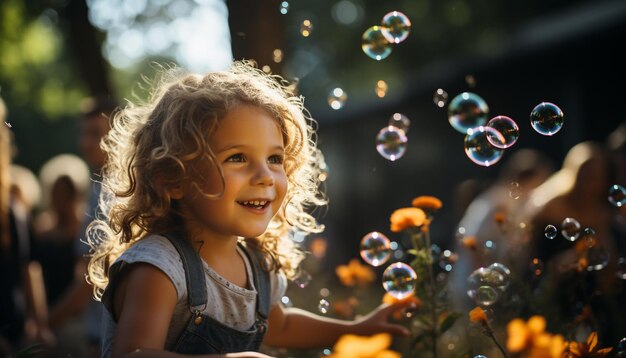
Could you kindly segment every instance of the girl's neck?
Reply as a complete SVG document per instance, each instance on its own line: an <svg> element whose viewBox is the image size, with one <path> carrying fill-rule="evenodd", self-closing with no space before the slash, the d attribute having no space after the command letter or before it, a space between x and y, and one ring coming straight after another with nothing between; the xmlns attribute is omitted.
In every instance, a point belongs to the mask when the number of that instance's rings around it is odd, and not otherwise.
<svg viewBox="0 0 626 358"><path fill-rule="evenodd" d="M237 242L238 238L236 236L226 237L217 237L206 234L188 234L193 246L200 255L209 265L226 260L230 260L237 255Z"/></svg>

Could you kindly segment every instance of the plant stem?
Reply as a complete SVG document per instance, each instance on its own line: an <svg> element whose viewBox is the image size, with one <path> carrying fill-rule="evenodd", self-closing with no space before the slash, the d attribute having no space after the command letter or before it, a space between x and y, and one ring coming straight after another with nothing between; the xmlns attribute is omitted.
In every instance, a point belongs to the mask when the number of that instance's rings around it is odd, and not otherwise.
<svg viewBox="0 0 626 358"><path fill-rule="evenodd" d="M489 323L485 321L484 320L483 325L485 329L485 334L490 337L501 352L505 358L508 358L508 355L495 336L493 330L489 324Z"/></svg>
<svg viewBox="0 0 626 358"><path fill-rule="evenodd" d="M426 249L428 253L429 261L427 265L430 284L430 298L432 325L432 349L433 357L437 358L437 319L435 293L435 283L433 271L433 262L431 246L430 239L430 235L428 232L425 234L426 238Z"/></svg>

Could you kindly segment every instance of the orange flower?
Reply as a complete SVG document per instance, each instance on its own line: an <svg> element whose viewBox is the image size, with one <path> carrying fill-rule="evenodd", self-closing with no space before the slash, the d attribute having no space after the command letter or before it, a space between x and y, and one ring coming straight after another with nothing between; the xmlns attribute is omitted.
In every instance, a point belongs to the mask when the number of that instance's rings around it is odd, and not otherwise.
<svg viewBox="0 0 626 358"><path fill-rule="evenodd" d="M501 212L496 212L498 213L494 213L493 217L494 221L498 224L503 224L506 220L506 214Z"/></svg>
<svg viewBox="0 0 626 358"><path fill-rule="evenodd" d="M312 254L314 256L317 258L322 258L325 256L327 248L327 243L325 239L321 237L318 237L311 241L309 247Z"/></svg>
<svg viewBox="0 0 626 358"><path fill-rule="evenodd" d="M475 236L466 236L461 239L461 245L473 251L476 250L477 246L476 240Z"/></svg>
<svg viewBox="0 0 626 358"><path fill-rule="evenodd" d="M395 297L386 292L382 299L382 303L391 304L407 302L411 302L410 310L414 311L418 309L422 306L422 301L416 296L414 292L401 299ZM403 316L407 313L406 309L404 310L400 310L393 313L393 318L397 320L402 320Z"/></svg>
<svg viewBox="0 0 626 358"><path fill-rule="evenodd" d="M353 317L354 313L354 305L353 305L351 300L340 300L342 301L337 301L333 303L332 308L334 313L341 317L346 319L351 318Z"/></svg>
<svg viewBox="0 0 626 358"><path fill-rule="evenodd" d="M569 358L599 358L607 356L611 352L613 348L611 347L598 350L597 344L598 340L597 333L592 331L585 342L569 342L568 347L568 351L566 356Z"/></svg>
<svg viewBox="0 0 626 358"><path fill-rule="evenodd" d="M392 336L388 333L380 333L370 337L364 336L359 336L351 334L347 334L340 337L333 349L333 353L328 357L337 358L401 358L400 354L394 351L388 349L392 342Z"/></svg>
<svg viewBox="0 0 626 358"><path fill-rule="evenodd" d="M442 207L442 203L441 200L433 196L420 196L412 199L412 205L413 207L421 209L430 215L431 215Z"/></svg>
<svg viewBox="0 0 626 358"><path fill-rule="evenodd" d="M545 332L546 322L544 317L538 316L533 316L526 323L521 319L515 319L509 322L507 326L507 341L506 346L509 351L515 353L522 352L529 357L538 358L561 358L566 346L566 343L561 335L555 335Z"/></svg>
<svg viewBox="0 0 626 358"><path fill-rule="evenodd" d="M367 266L360 264L359 259L351 259L348 265L341 265L336 268L336 273L340 280L343 285L350 287L357 285L360 286L364 286L374 281L376 277L374 271Z"/></svg>
<svg viewBox="0 0 626 358"><path fill-rule="evenodd" d="M469 318L471 322L476 323L486 323L487 321L487 316L485 312L482 308L477 306L469 312Z"/></svg>
<svg viewBox="0 0 626 358"><path fill-rule="evenodd" d="M419 227L423 225L426 219L426 215L422 209L416 208L401 208L393 212L390 218L391 224L391 232L399 232L412 227Z"/></svg>

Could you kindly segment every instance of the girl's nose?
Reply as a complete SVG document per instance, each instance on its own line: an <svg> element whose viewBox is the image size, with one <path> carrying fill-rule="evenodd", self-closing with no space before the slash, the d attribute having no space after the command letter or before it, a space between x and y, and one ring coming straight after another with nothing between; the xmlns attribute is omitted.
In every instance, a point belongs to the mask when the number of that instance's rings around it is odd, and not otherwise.
<svg viewBox="0 0 626 358"><path fill-rule="evenodd" d="M266 164L259 164L256 169L256 171L252 179L252 185L265 185L269 186L274 185L274 178L273 174Z"/></svg>

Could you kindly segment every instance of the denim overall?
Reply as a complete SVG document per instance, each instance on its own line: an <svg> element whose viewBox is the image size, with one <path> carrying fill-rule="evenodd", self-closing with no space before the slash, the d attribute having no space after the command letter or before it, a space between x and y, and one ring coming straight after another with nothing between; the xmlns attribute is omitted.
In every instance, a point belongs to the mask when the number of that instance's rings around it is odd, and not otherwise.
<svg viewBox="0 0 626 358"><path fill-rule="evenodd" d="M246 331L240 331L229 327L202 313L208 304L204 268L200 257L189 242L178 235L169 233L163 235L172 243L179 253L184 267L188 297L188 302L192 315L182 333L173 347L173 352L188 354L221 354L245 351L258 351L267 330L267 322L269 310L269 301L270 291L269 274L261 268L256 250L247 247L239 243L251 264L255 287L257 291L256 310L256 322Z"/></svg>

